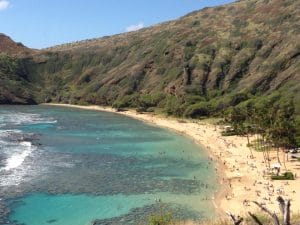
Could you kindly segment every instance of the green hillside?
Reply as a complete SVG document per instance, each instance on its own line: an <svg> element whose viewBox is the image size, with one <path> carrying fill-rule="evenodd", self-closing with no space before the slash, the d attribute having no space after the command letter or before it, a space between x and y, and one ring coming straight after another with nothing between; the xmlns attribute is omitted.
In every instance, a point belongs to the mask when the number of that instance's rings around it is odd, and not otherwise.
<svg viewBox="0 0 300 225"><path fill-rule="evenodd" d="M57 46L24 56L12 56L17 65L7 72L1 62L0 103L62 102L63 103L112 105L118 108L133 107L141 111L158 111L177 116L198 117L219 115L231 107L246 108L250 105L261 108L277 106L284 108L294 103L296 116L300 114L300 2L293 0L243 0L235 3L193 12L179 19L134 32L73 43Z"/></svg>
<svg viewBox="0 0 300 225"><path fill-rule="evenodd" d="M35 91L35 87L28 81L28 73L25 66L22 62L22 60L17 59L10 57L5 54L0 54L0 104L36 104L34 94L37 95Z"/></svg>

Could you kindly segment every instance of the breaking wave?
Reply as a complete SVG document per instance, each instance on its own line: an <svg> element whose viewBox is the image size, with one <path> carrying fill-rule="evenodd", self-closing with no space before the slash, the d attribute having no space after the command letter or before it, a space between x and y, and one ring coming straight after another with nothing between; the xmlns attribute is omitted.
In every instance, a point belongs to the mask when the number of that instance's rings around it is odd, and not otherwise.
<svg viewBox="0 0 300 225"><path fill-rule="evenodd" d="M17 168L18 167L23 163L27 156L29 156L35 148L35 146L32 146L31 142L21 142L20 145L20 147L23 147L20 153L16 153L11 156L6 160L6 164L4 168L1 170L6 170L6 171Z"/></svg>
<svg viewBox="0 0 300 225"><path fill-rule="evenodd" d="M56 120L52 118L45 118L40 115L41 114L27 113L16 112L14 113L7 113L0 114L0 126L2 127L8 124L13 125L27 125L32 124L49 123L49 124L53 123L57 123L57 120Z"/></svg>
<svg viewBox="0 0 300 225"><path fill-rule="evenodd" d="M57 123L57 121L50 117L43 117L42 115L33 113L26 113L6 111L2 111L0 115L0 186L7 186L18 185L28 177L27 174L29 171L31 166L29 158L37 148L36 146L32 144L31 139L32 134L28 133L24 133L20 130L16 129L4 129L7 128L16 127L20 125L48 124Z"/></svg>

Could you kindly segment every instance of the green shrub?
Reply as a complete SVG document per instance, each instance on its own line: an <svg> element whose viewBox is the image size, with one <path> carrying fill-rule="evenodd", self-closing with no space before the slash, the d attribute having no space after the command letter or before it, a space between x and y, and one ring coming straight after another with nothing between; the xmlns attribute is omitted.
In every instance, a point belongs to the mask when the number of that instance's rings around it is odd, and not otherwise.
<svg viewBox="0 0 300 225"><path fill-rule="evenodd" d="M147 108L143 107L138 107L137 109L136 107L136 112L140 113L148 111L147 110Z"/></svg>
<svg viewBox="0 0 300 225"><path fill-rule="evenodd" d="M238 93L234 95L233 95L230 100L230 105L233 106L238 105L240 103L249 99L248 95L245 93Z"/></svg>
<svg viewBox="0 0 300 225"><path fill-rule="evenodd" d="M278 175L280 176L275 175L271 176L271 179L274 180L294 180L294 174L291 172L286 172L282 175Z"/></svg>
<svg viewBox="0 0 300 225"><path fill-rule="evenodd" d="M162 67L158 67L156 72L158 73L156 74L162 75L166 72L166 68L161 66Z"/></svg>
<svg viewBox="0 0 300 225"><path fill-rule="evenodd" d="M118 109L123 108L130 107L134 106L135 96L131 95L126 95L122 97L117 99L117 101L116 99L112 105L113 108L117 108Z"/></svg>
<svg viewBox="0 0 300 225"><path fill-rule="evenodd" d="M181 116L182 116L183 112L182 104L182 100L178 98L175 96L169 95L171 96L167 96L166 100L165 98L164 112L168 114L168 115Z"/></svg>
<svg viewBox="0 0 300 225"><path fill-rule="evenodd" d="M248 26L248 22L246 20L242 20L242 19L237 18L233 20L232 23L233 25L240 29L241 28Z"/></svg>
<svg viewBox="0 0 300 225"><path fill-rule="evenodd" d="M193 41L190 40L185 43L185 47L184 51L185 59L186 61L190 60L193 56L196 49L196 43Z"/></svg>
<svg viewBox="0 0 300 225"><path fill-rule="evenodd" d="M154 107L158 105L160 101L162 101L165 97L165 95L163 93L159 92L160 93L148 94L141 94L138 99L138 105L141 107L146 109L150 107Z"/></svg>
<svg viewBox="0 0 300 225"><path fill-rule="evenodd" d="M5 54L1 53L0 56L0 72L4 73L5 74L13 74L17 72L18 68L18 61L15 59Z"/></svg>
<svg viewBox="0 0 300 225"><path fill-rule="evenodd" d="M189 85L185 87L185 91L187 94L194 95L198 95L198 96L202 94L202 91L198 84L191 84L193 85Z"/></svg>
<svg viewBox="0 0 300 225"><path fill-rule="evenodd" d="M187 108L184 112L184 116L186 117L197 118L202 117L209 116L210 112L210 107L208 103L206 102L201 102L188 106Z"/></svg>
<svg viewBox="0 0 300 225"><path fill-rule="evenodd" d="M199 103L197 102L201 102L205 101L205 98L201 96L197 95L189 95L185 97L185 102L189 104L189 105Z"/></svg>
<svg viewBox="0 0 300 225"><path fill-rule="evenodd" d="M165 213L167 214L154 215L150 216L149 221L149 225L170 225L173 220L173 217L171 213Z"/></svg>
<svg viewBox="0 0 300 225"><path fill-rule="evenodd" d="M234 130L225 130L227 131L222 131L221 134L223 136L231 136L238 135L238 133Z"/></svg>

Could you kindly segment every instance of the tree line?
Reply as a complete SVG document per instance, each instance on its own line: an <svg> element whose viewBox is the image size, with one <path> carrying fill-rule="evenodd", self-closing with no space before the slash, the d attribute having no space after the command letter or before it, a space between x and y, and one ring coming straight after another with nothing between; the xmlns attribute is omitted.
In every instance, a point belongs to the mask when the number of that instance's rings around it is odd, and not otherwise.
<svg viewBox="0 0 300 225"><path fill-rule="evenodd" d="M277 105L261 107L256 107L250 104L245 107L234 107L227 111L224 118L226 122L231 124L231 129L227 131L223 134L227 135L234 134L247 136L248 144L250 147L263 152L265 162L270 168L270 152L272 149L276 149L278 163L282 164L279 154L280 150L286 154L288 149L297 148L297 142L296 140L297 130L295 119L295 108L294 103L291 101L284 105ZM250 143L249 136L255 136L255 140ZM283 164L285 165L286 158L284 153Z"/></svg>

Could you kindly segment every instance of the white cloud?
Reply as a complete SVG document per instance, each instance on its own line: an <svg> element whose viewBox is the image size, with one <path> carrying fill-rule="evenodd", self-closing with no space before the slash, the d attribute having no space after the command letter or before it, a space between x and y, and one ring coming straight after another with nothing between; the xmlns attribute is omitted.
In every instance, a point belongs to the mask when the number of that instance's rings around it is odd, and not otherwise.
<svg viewBox="0 0 300 225"><path fill-rule="evenodd" d="M127 32L136 31L140 29L144 28L144 23L140 22L142 23L139 23L135 25L131 25L126 28L126 30Z"/></svg>
<svg viewBox="0 0 300 225"><path fill-rule="evenodd" d="M11 3L7 0L0 0L0 10L4 10L8 8L10 4Z"/></svg>

